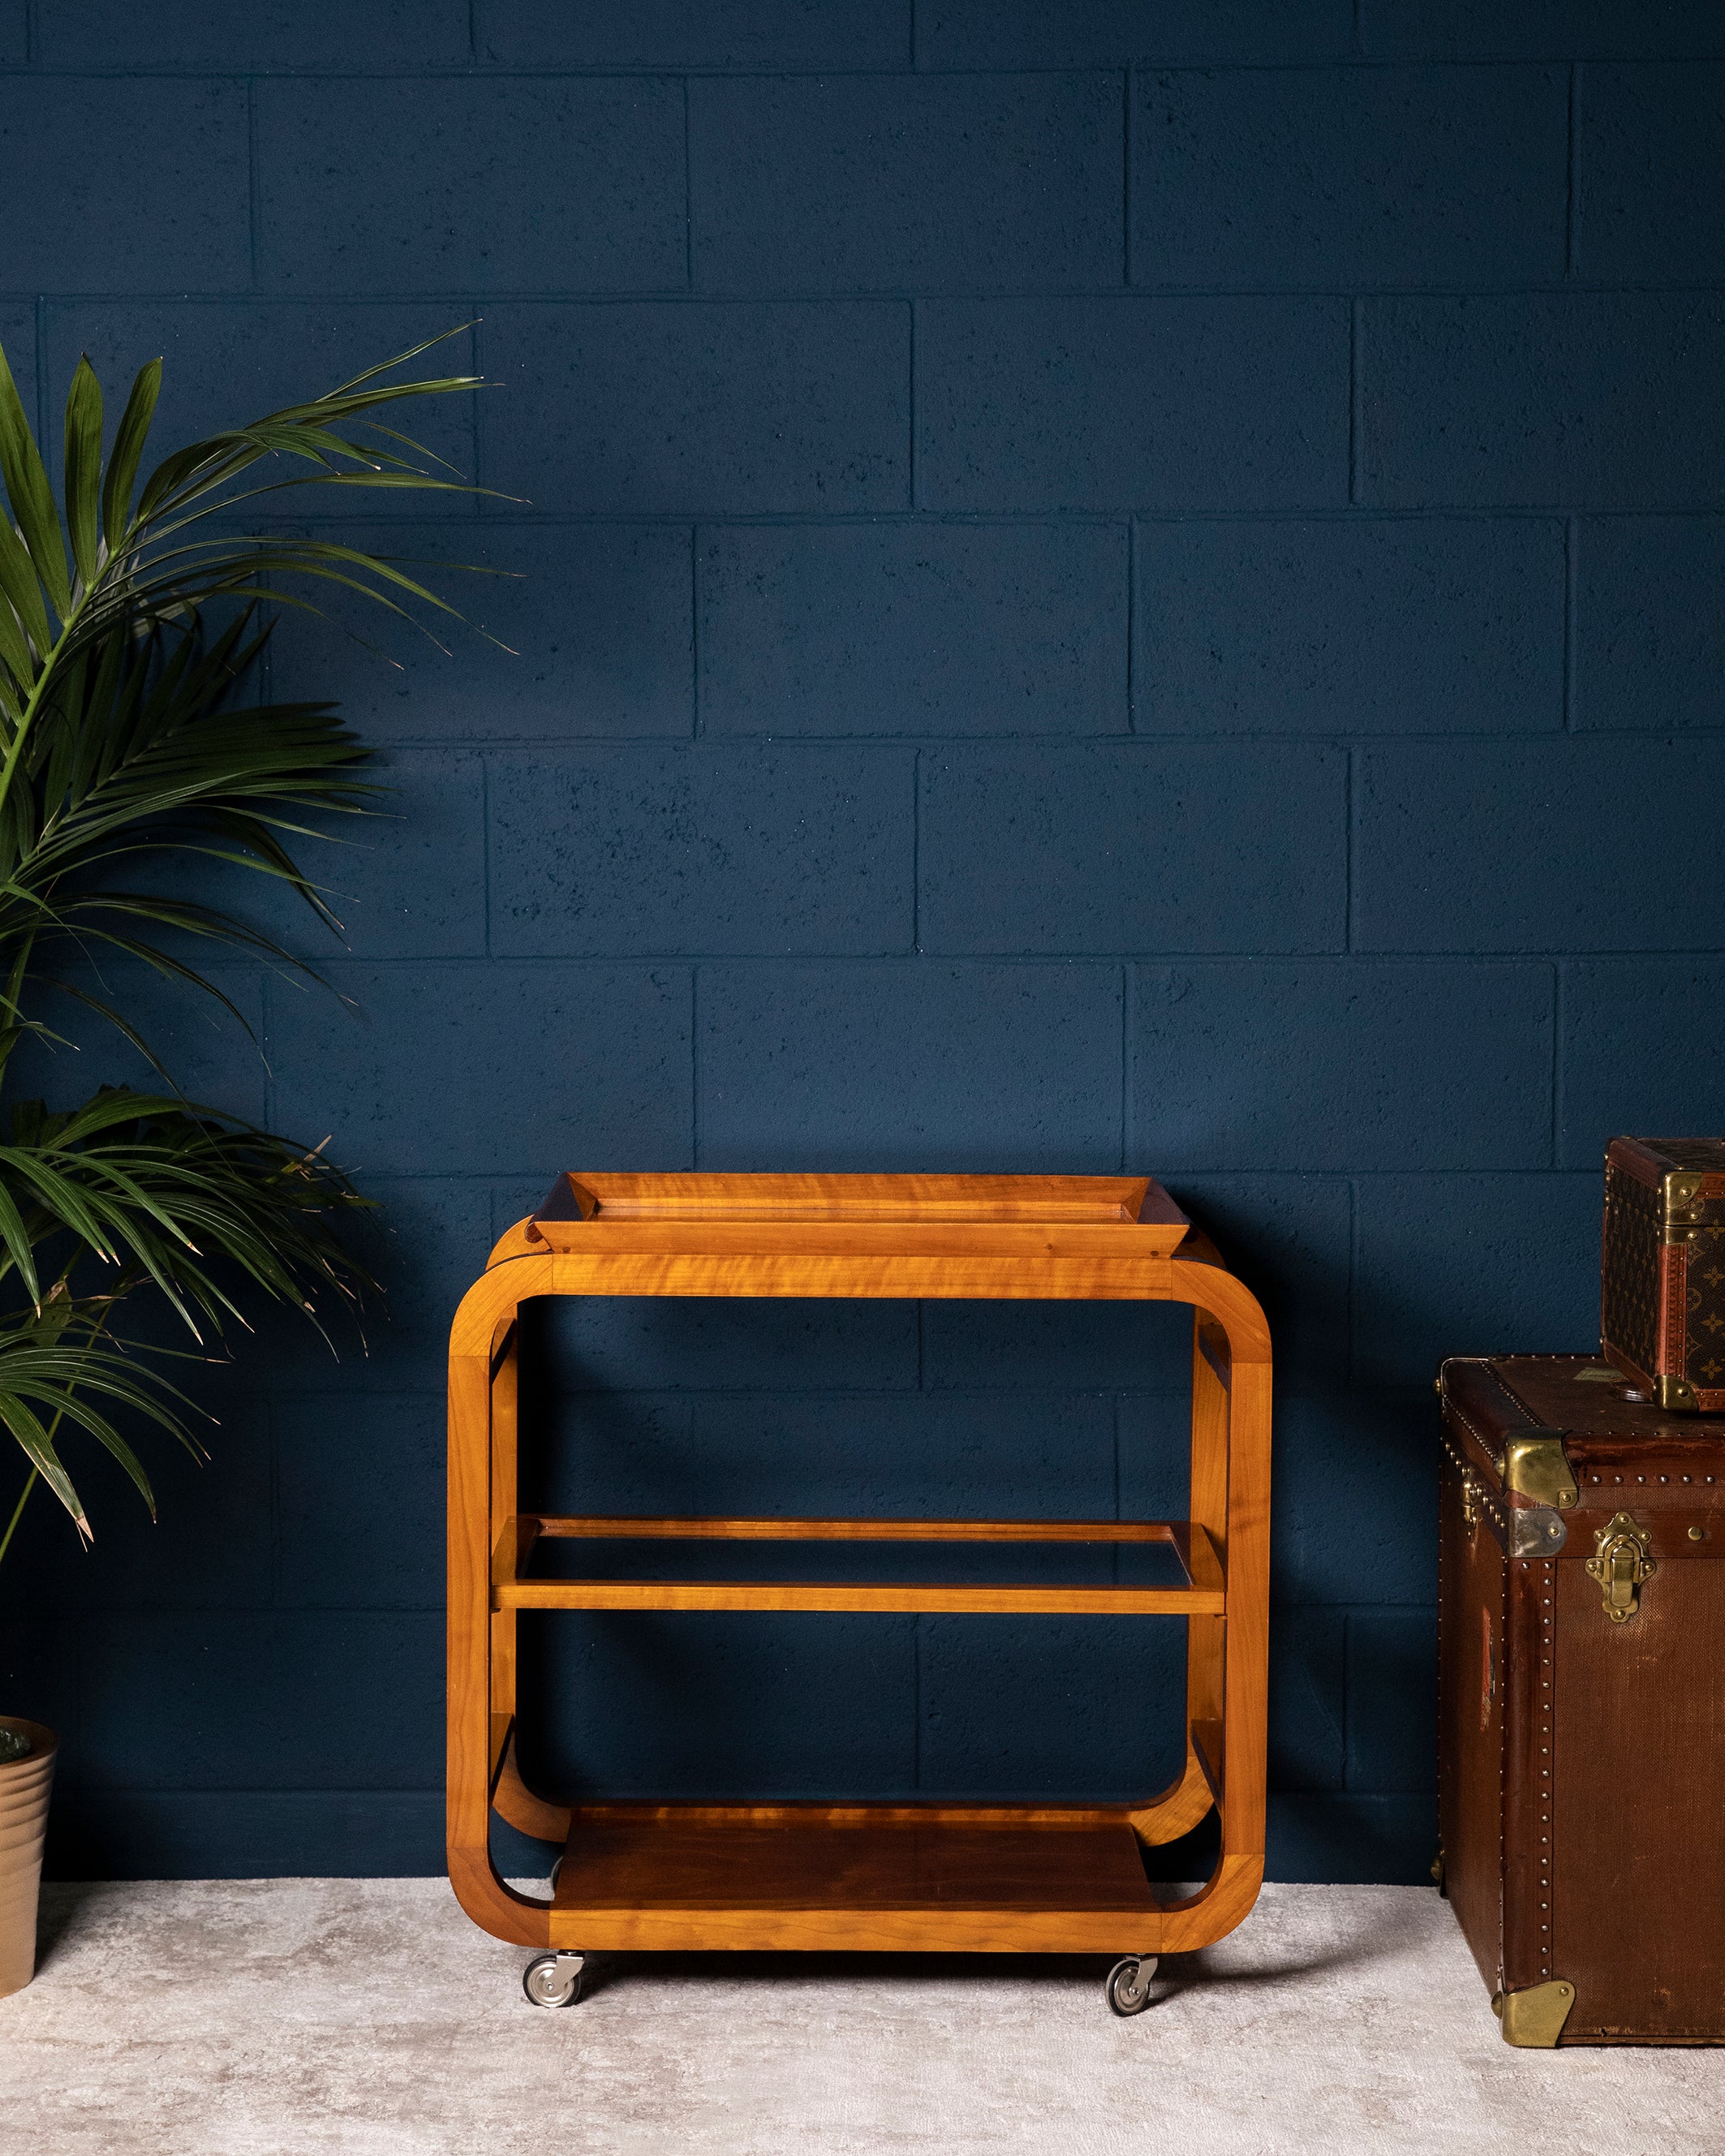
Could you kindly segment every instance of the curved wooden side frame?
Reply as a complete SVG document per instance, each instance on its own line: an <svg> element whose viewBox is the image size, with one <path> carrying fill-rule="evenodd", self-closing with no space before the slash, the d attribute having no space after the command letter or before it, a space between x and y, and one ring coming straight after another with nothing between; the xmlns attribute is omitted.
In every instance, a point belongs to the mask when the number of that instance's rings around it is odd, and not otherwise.
<svg viewBox="0 0 1725 2156"><path fill-rule="evenodd" d="M1121 1259L1082 1248L1006 1257L768 1252L671 1253L650 1248L568 1255L534 1245L523 1221L501 1238L454 1319L449 1358L448 1858L453 1890L470 1917L494 1937L532 1948L870 1948L893 1950L1163 1952L1195 1950L1226 1935L1250 1912L1262 1881L1265 1845L1271 1359L1269 1331L1258 1302L1195 1233L1175 1258ZM1143 1844L1172 1841L1217 1808L1223 1832L1218 1868L1201 1891L1158 1907L856 1909L667 1907L643 1912L554 1906L516 1894L498 1875L489 1847L491 1810L530 1836L562 1840L575 1821L640 1815L652 1806L567 1806L543 1799L521 1780L514 1751L516 1610L492 1609L490 1523L516 1513L516 1317L522 1303L543 1295L641 1294L1022 1296L1029 1285L1039 1299L1174 1300L1194 1307L1190 1518L1209 1532L1224 1568L1227 1615L1188 1617L1187 1756L1179 1778L1158 1797L1132 1806L726 1806L665 1808L714 1821L819 1816L1075 1829L1127 1823Z"/></svg>

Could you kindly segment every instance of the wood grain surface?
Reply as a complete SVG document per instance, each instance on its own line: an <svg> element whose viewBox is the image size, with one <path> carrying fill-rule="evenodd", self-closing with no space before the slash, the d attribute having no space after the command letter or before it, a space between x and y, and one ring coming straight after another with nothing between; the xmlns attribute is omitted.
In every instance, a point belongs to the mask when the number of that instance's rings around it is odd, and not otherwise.
<svg viewBox="0 0 1725 2156"><path fill-rule="evenodd" d="M528 1946L1153 1952L1196 1948L1224 1935L1249 1912L1263 1877L1266 1741L1271 1341L1260 1306L1154 1184L1126 1178L590 1177L568 1183L555 1218L520 1222L501 1239L454 1319L449 1368L448 1818L449 1876L462 1907L493 1935ZM1190 1522L729 1519L521 1514L516 1492L518 1309L538 1296L593 1295L1175 1300L1194 1307ZM1167 1789L1129 1805L567 1806L523 1783L514 1748L516 1613L526 1608L923 1609L1184 1615L1188 1626L1187 1742L1182 1769ZM1187 1584L1151 1588L814 1582L536 1579L526 1570L542 1540L583 1537L709 1542L1168 1543ZM1222 1853L1211 1881L1180 1901L1158 1904L1146 1884L1140 1849L1188 1832L1213 1806L1220 1812ZM489 1856L493 1807L524 1831L569 1839L555 1909L509 1889Z"/></svg>

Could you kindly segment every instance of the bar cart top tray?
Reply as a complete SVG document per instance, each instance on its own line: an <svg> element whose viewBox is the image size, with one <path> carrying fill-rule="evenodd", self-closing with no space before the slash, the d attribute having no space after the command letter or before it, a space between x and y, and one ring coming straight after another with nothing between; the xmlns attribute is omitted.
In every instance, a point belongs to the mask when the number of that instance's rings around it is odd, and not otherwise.
<svg viewBox="0 0 1725 2156"><path fill-rule="evenodd" d="M555 1249L580 1248L583 1227L627 1221L841 1224L1071 1224L1130 1226L1133 1247L1147 1255L1171 1255L1189 1234L1191 1224L1159 1183L1151 1178L1043 1175L691 1173L649 1174L581 1173L563 1173L531 1220L526 1237Z"/></svg>

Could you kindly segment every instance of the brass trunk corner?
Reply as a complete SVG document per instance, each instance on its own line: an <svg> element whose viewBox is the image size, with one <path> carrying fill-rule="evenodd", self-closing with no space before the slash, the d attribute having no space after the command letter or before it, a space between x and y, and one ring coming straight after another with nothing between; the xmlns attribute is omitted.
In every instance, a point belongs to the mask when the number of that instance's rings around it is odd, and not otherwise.
<svg viewBox="0 0 1725 2156"><path fill-rule="evenodd" d="M1579 1489L1565 1454L1560 1432L1548 1430L1524 1433L1509 1440L1497 1463L1505 1490L1547 1507L1574 1507L1579 1502Z"/></svg>
<svg viewBox="0 0 1725 2156"><path fill-rule="evenodd" d="M1664 1178L1662 1192L1665 1220L1666 1228L1690 1224L1702 1217L1697 1203L1704 1178L1701 1173L1668 1172Z"/></svg>
<svg viewBox="0 0 1725 2156"><path fill-rule="evenodd" d="M1499 1993L1493 1996L1492 2007L1501 2021L1503 2041L1521 2048L1555 2048L1575 1999L1574 1986L1565 1980L1553 1980L1517 1991Z"/></svg>

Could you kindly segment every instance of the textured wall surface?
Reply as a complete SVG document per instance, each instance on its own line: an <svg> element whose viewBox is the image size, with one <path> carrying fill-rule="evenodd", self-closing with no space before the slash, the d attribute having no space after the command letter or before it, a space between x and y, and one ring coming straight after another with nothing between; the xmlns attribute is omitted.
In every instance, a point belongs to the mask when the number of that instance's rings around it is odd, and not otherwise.
<svg viewBox="0 0 1725 2156"><path fill-rule="evenodd" d="M395 670L327 626L290 624L272 658L276 694L336 696L381 748L399 818L326 863L350 929L326 971L357 1007L232 968L269 1058L197 1011L157 1012L193 1089L332 1148L379 1199L393 1318L339 1362L277 1320L218 1383L211 1466L161 1460L162 1527L91 1467L95 1554L39 1503L4 1570L0 1699L62 1727L61 1868L172 1874L435 1870L440 1852L442 1332L491 1239L567 1166L1147 1170L1161 1173L1260 1288L1281 1346L1271 1862L1281 1877L1418 1879L1431 1853L1434 1362L1445 1352L1586 1347L1594 1335L1600 1149L1615 1130L1717 1130L1725 892L1706 843L1725 780L1719 680L1725 654L1725 15L1693 0L902 0L0 1L0 337L48 427L80 349L110 382L165 353L162 444L302 395L435 331L496 386L426 415L424 438L496 494L388 504L351 520L367 543L511 572L451 593L506 644L398 643ZM1158 1311L686 1306L568 1312L544 1328L542 1494L593 1507L1099 1512L1179 1504L1178 1336ZM567 1620L530 1643L542 1771L610 1790L1130 1791L1164 1771L1173 1628L928 1620ZM95 1044L77 1082L126 1067Z"/></svg>

